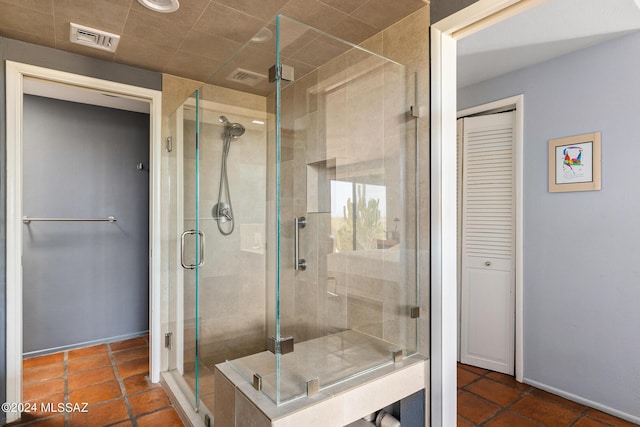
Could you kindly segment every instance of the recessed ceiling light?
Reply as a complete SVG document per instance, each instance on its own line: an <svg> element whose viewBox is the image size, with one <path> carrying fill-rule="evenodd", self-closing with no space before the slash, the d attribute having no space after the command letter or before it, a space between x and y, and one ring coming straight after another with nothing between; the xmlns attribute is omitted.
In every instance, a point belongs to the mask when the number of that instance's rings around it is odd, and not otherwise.
<svg viewBox="0 0 640 427"><path fill-rule="evenodd" d="M139 3L145 7L151 10L162 13L170 13L174 12L178 10L180 6L178 0L138 0Z"/></svg>

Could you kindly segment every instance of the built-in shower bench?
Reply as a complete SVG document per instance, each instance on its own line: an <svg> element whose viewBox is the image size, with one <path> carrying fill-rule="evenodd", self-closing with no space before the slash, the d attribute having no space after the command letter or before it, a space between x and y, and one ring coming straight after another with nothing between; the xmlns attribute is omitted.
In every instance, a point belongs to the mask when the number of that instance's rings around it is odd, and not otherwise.
<svg viewBox="0 0 640 427"><path fill-rule="evenodd" d="M279 379L276 373L275 355L267 351L217 365L215 371L215 404L214 425L223 427L232 426L315 427L342 427L397 402L403 402L412 407L410 414L411 420L403 419L403 426L423 426L426 418L424 400L429 371L429 362L422 354L402 358L393 344L358 331L348 330L339 333L295 344L295 351L281 356ZM313 392L307 394L309 379L312 385L314 378L321 379ZM280 397L281 405L273 403L277 392ZM416 413L416 401L419 409Z"/></svg>

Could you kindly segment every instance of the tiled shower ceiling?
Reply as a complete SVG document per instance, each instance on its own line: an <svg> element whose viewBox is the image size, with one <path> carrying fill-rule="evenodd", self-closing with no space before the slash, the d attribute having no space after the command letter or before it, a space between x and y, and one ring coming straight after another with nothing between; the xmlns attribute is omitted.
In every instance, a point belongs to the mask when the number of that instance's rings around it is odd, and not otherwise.
<svg viewBox="0 0 640 427"><path fill-rule="evenodd" d="M147 69L207 82L210 76L261 29L272 21L277 13L296 19L318 29L355 44L359 43L426 5L428 0L182 0L178 12L167 14L155 13L141 6L137 0L0 0L0 35L19 40ZM117 51L113 53L96 50L69 42L70 22L122 35ZM236 64L242 68L263 74L268 71L262 67L274 56L270 51L257 49L254 55L247 55L247 62ZM305 59L298 61L302 65L313 61L307 49Z"/></svg>

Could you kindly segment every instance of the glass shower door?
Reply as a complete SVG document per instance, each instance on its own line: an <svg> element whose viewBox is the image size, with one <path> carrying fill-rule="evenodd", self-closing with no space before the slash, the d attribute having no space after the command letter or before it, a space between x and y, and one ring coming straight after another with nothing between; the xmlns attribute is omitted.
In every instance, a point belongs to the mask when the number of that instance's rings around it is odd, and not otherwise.
<svg viewBox="0 0 640 427"><path fill-rule="evenodd" d="M178 223L184 224L180 239L180 261L182 268L179 283L178 297L177 306L179 323L177 332L176 367L186 382L190 391L187 395L193 407L198 410L200 402L199 323L199 304L200 270L205 261L205 235L201 229L199 213L200 195L200 91L196 90L193 95L182 105L183 123L181 167L183 180L182 186L178 190L178 205L182 204L182 209L178 208Z"/></svg>
<svg viewBox="0 0 640 427"><path fill-rule="evenodd" d="M206 85L201 87L182 103L173 117L176 124L172 133L175 137L176 205L173 210L177 227L175 234L178 253L174 260L178 266L170 291L171 304L175 311L171 316L176 319L170 330L175 336L169 363L174 378L194 408L205 417L214 413L215 364L264 351L266 347L265 328L265 229L266 111L234 105L249 97L245 95L238 101L228 98L220 102L218 88Z"/></svg>

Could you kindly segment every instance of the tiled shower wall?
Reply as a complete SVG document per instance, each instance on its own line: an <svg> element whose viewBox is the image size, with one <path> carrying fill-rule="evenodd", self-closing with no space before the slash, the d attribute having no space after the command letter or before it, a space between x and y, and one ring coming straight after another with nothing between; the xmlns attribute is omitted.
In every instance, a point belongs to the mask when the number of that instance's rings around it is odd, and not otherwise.
<svg viewBox="0 0 640 427"><path fill-rule="evenodd" d="M364 47L418 70L415 80L400 66L361 52L349 51L286 87L282 93L281 208L281 302L282 336L292 335L297 343L345 329L356 329L414 349L417 334L420 342L419 352L428 355L429 220L428 189L428 118L409 118L409 106L428 105L428 6L363 43ZM400 218L400 243L396 249L334 253L329 209L317 200L314 168L328 160L335 169L335 178L347 181L356 174L378 175L378 183L387 187L387 230L394 230L393 218ZM309 225L301 231L301 247L309 266L305 272L295 272L293 268L293 217L306 215ZM359 69L369 71L350 81L336 102L330 102L315 89L332 80L348 81ZM275 295L275 252L269 251L267 260L269 295ZM268 164L275 164L275 127L270 119ZM407 318L408 307L416 304L416 298L423 311L418 322ZM273 298L267 298L269 329L274 325ZM275 188L269 186L269 214L275 212ZM270 113L274 112L275 99L273 95L267 100ZM275 239L275 227L267 229L270 242ZM268 170L268 183L275 182L275 171ZM419 243L416 238L416 224L420 224ZM416 184L416 168L419 168L419 180ZM268 228L273 221L268 217Z"/></svg>

